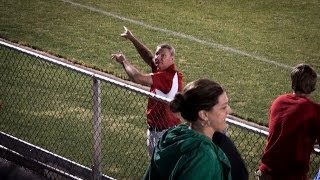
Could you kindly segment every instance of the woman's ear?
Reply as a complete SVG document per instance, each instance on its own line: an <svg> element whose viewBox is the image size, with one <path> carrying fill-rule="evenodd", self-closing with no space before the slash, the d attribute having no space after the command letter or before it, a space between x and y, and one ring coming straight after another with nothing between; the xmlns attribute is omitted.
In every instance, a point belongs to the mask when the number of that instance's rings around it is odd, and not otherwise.
<svg viewBox="0 0 320 180"><path fill-rule="evenodd" d="M198 112L198 116L199 116L201 120L206 121L208 121L207 111L203 110L201 110Z"/></svg>

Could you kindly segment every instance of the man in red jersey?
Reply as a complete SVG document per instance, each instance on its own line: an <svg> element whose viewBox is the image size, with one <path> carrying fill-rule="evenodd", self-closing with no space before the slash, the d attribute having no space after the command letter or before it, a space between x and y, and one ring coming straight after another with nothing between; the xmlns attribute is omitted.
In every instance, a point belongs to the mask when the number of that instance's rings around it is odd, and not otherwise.
<svg viewBox="0 0 320 180"><path fill-rule="evenodd" d="M312 101L309 96L315 90L317 78L316 72L307 64L299 64L292 69L291 76L293 93L281 95L275 99L270 108L269 129L269 136L268 136L265 148L257 174L260 179L285 180L308 180L308 175L310 155L316 142L320 142L320 105Z"/></svg>
<svg viewBox="0 0 320 180"><path fill-rule="evenodd" d="M175 49L171 46L167 44L162 44L158 45L154 54L143 44L125 27L125 32L121 34L121 36L131 41L142 58L145 62L147 64L151 67L152 73L148 74L143 74L130 63L121 52L112 54L112 58L122 65L129 77L135 82L139 84L149 86L152 93L171 99L174 97L177 92L181 91L182 87L182 73L177 70L174 63L175 57ZM181 123L181 122L171 111L168 104L151 98L149 97L147 109L147 121L148 127L147 134L148 138L147 143L149 156L151 156L154 148L159 139L166 130Z"/></svg>

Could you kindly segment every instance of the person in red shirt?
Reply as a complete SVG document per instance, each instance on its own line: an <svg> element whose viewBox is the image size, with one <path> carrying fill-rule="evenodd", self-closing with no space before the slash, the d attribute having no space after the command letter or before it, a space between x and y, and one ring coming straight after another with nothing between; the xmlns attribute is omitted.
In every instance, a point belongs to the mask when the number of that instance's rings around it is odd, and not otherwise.
<svg viewBox="0 0 320 180"><path fill-rule="evenodd" d="M291 76L293 93L281 95L275 99L270 108L269 129L269 133L266 144L257 175L262 179L301 180L308 180L308 175L310 155L314 148L315 143L320 141L320 104L313 102L309 96L315 90L317 78L316 72L307 64L299 64L292 69Z"/></svg>
<svg viewBox="0 0 320 180"><path fill-rule="evenodd" d="M136 68L125 58L124 54L120 52L112 54L112 58L122 65L129 77L136 83L150 87L150 92L165 97L169 99L173 99L176 93L182 91L182 73L178 71L174 63L175 57L175 49L168 44L162 44L158 45L154 54L131 33L125 26L125 30L121 35L121 36L131 41L142 58L145 62L147 64L151 67L152 73L146 74L142 73ZM180 119L175 116L171 111L168 104L155 99L149 98L147 109L147 121L148 127L147 134L148 138L147 143L149 156L151 156L155 146L159 139L166 130L181 123Z"/></svg>

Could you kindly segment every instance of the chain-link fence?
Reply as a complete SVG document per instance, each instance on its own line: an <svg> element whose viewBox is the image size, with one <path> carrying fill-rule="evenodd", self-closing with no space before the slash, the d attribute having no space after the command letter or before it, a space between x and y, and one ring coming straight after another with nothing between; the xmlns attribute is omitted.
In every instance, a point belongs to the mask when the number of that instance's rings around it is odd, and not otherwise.
<svg viewBox="0 0 320 180"><path fill-rule="evenodd" d="M0 130L5 133L42 149L56 158L67 159L67 163L72 163L84 171L89 170L94 173L89 177L97 180L102 174L118 179L141 179L148 165L148 158L146 144L147 139L146 134L147 127L145 114L148 98L160 98L147 91L119 80L111 79L109 75L86 68L75 66L62 60L18 47L6 42L2 42L0 48L0 100L1 104L0 117ZM251 179L258 165L265 142L265 136L262 131L251 126L229 119L229 125L228 134L235 143L246 163ZM42 168L48 166L53 167L53 171L65 171L59 174L72 174L68 178L78 176L69 172L65 165L56 160L49 163L42 162ZM314 175L319 167L320 161L319 155L315 153L311 155L310 178ZM59 179L57 174L46 171L41 173L48 179ZM0 145L5 146L4 139L0 139ZM34 157L41 158L41 153L37 153ZM66 168L57 170L58 166Z"/></svg>

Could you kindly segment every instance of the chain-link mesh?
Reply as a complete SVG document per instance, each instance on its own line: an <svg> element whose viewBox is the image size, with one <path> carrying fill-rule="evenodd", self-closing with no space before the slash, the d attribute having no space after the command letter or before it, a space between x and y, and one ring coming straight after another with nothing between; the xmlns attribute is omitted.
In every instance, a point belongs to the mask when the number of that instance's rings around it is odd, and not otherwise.
<svg viewBox="0 0 320 180"><path fill-rule="evenodd" d="M54 153L84 165L90 167L92 163L92 100L91 79L76 72L54 65L48 63L39 59L1 47L1 60L0 67L1 71L0 82L0 96L2 104L0 115L1 123L0 122L1 131L9 134Z"/></svg>
<svg viewBox="0 0 320 180"><path fill-rule="evenodd" d="M0 112L0 130L4 132L71 161L80 164L97 172L119 179L141 179L149 163L146 143L147 139L146 134L147 127L146 120L146 111L149 95L123 87L113 82L101 81L87 75L45 61L38 57L30 56L8 47L0 45L0 69L1 73L0 80L0 99L2 106ZM228 134L234 142L242 156L249 171L250 179L253 179L253 175L258 166L265 143L265 136L231 124L229 124ZM314 175L319 167L320 161L319 155L311 154L310 177ZM61 179L58 175L46 170L43 175L49 179ZM66 167L57 161L47 163L53 167ZM68 174L69 169L60 169ZM93 180L100 177L92 175Z"/></svg>

